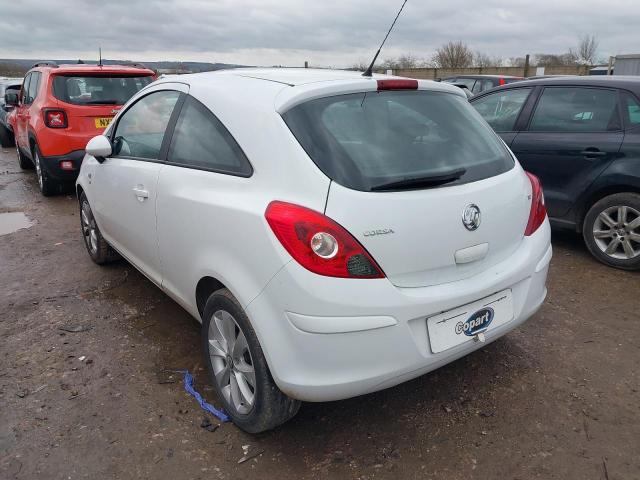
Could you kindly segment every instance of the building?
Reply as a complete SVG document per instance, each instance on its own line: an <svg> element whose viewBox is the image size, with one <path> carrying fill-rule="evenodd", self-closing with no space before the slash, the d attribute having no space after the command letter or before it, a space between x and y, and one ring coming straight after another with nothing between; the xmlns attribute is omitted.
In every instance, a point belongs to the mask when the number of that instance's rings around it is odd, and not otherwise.
<svg viewBox="0 0 640 480"><path fill-rule="evenodd" d="M615 66L614 75L640 75L640 54L630 54L628 55L617 55L615 58Z"/></svg>

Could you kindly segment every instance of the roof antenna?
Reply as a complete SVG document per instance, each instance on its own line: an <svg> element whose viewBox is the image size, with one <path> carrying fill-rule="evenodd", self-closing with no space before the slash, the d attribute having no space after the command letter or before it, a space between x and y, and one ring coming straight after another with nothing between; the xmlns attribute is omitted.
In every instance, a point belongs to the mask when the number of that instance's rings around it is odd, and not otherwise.
<svg viewBox="0 0 640 480"><path fill-rule="evenodd" d="M99 59L98 66L102 66L102 60L101 51L101 47L99 47Z"/></svg>
<svg viewBox="0 0 640 480"><path fill-rule="evenodd" d="M404 1L393 22L382 42L371 63L367 69L361 76L368 77L372 77L372 70L380 52L389 35L401 13L404 7L408 0L404 0Z"/></svg>

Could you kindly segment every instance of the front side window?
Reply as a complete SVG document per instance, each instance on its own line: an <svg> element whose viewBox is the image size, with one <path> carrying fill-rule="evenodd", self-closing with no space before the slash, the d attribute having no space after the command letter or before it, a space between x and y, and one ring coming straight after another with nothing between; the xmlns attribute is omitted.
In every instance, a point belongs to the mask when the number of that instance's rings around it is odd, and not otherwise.
<svg viewBox="0 0 640 480"><path fill-rule="evenodd" d="M550 132L602 132L620 130L620 123L618 105L618 95L615 90L592 88L570 87L546 87L541 96L530 123L529 131Z"/></svg>
<svg viewBox="0 0 640 480"><path fill-rule="evenodd" d="M632 126L640 125L640 103L636 98L626 92L624 95L625 100L624 103L626 108L626 112L628 116L628 121Z"/></svg>
<svg viewBox="0 0 640 480"><path fill-rule="evenodd" d="M521 88L517 89L507 90L497 92L483 97L479 99L472 104L476 109L491 126L496 132L509 132L514 130L517 119L529 95L531 88Z"/></svg>
<svg viewBox="0 0 640 480"><path fill-rule="evenodd" d="M427 184L429 179L456 177L446 185L466 183L483 179L506 172L513 167L514 161L501 141L464 97L443 92L423 91L389 91L349 94L311 100L294 107L283 114L283 119L297 140L320 169L330 178L342 185L356 190L371 191L381 190L393 183Z"/></svg>
<svg viewBox="0 0 640 480"><path fill-rule="evenodd" d="M130 107L119 119L113 137L113 156L118 156L148 159L158 159L166 129L175 105L181 92L165 90L152 93L143 97Z"/></svg>
<svg viewBox="0 0 640 480"><path fill-rule="evenodd" d="M152 76L96 75L81 75L72 74L68 75L55 75L53 82L53 95L60 101L76 105L122 105L141 89L153 81Z"/></svg>
<svg viewBox="0 0 640 480"><path fill-rule="evenodd" d="M203 105L192 97L188 96L184 103L173 134L168 154L167 161L175 164L244 176L249 176L253 170L241 149L228 131L216 117Z"/></svg>

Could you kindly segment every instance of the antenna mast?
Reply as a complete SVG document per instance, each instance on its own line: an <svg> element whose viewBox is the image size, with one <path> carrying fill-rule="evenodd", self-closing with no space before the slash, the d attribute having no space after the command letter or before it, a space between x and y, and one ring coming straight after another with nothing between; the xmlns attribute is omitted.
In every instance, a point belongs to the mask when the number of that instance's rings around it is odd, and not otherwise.
<svg viewBox="0 0 640 480"><path fill-rule="evenodd" d="M372 71L375 63L381 50L393 28L396 22L404 8L408 0L404 0L404 1L394 20L389 29L374 57L371 63L367 69L362 76L367 77L372 77Z"/></svg>
<svg viewBox="0 0 640 480"><path fill-rule="evenodd" d="M99 59L98 66L102 66L102 60L101 51L101 47L99 47Z"/></svg>

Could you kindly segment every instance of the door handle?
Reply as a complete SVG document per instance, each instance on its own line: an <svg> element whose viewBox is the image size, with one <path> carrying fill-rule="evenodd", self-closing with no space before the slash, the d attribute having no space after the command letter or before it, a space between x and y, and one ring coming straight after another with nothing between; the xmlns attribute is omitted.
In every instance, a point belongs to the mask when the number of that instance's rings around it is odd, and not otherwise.
<svg viewBox="0 0 640 480"><path fill-rule="evenodd" d="M139 185L135 187L134 186L133 191L135 195L140 202L142 202L147 198L149 197L149 191L145 190L143 186Z"/></svg>
<svg viewBox="0 0 640 480"><path fill-rule="evenodd" d="M580 153L586 158L590 158L603 157L607 155L607 152L600 151L600 150L594 147L589 147L591 148L587 148L581 152Z"/></svg>

